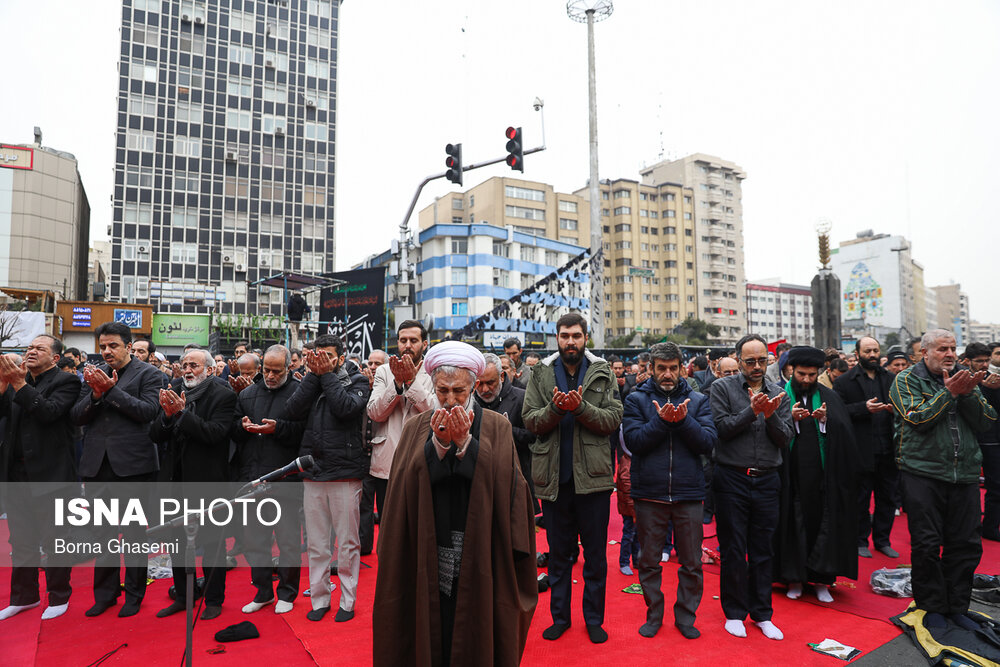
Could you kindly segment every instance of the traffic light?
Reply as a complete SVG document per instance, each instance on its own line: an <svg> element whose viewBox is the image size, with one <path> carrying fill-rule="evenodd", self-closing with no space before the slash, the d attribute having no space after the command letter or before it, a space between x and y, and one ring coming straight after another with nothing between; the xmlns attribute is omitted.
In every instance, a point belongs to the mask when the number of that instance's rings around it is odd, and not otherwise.
<svg viewBox="0 0 1000 667"><path fill-rule="evenodd" d="M523 173L523 152L522 133L521 128L508 127L506 131L506 136L508 140L506 145L507 155L506 162L512 169Z"/></svg>
<svg viewBox="0 0 1000 667"><path fill-rule="evenodd" d="M463 181L462 148L462 144L458 144L447 144L445 149L448 156L445 163L448 168L446 175L446 179L462 187Z"/></svg>

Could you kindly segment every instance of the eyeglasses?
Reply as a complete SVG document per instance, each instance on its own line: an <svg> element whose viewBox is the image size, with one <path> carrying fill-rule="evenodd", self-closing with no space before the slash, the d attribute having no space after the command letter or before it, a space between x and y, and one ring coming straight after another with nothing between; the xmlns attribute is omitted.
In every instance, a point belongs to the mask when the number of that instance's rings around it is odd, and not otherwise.
<svg viewBox="0 0 1000 667"><path fill-rule="evenodd" d="M768 357L761 357L759 358L752 358L748 359L746 358L740 359L746 366L751 367L758 366L763 367L767 367Z"/></svg>
<svg viewBox="0 0 1000 667"><path fill-rule="evenodd" d="M200 364L192 362L187 362L180 365L183 370L196 370L200 368L204 367L204 364Z"/></svg>

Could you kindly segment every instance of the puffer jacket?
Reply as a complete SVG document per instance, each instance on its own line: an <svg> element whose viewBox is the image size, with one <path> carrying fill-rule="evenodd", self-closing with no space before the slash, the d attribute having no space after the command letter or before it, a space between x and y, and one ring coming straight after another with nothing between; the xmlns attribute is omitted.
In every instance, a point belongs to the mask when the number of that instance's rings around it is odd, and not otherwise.
<svg viewBox="0 0 1000 667"><path fill-rule="evenodd" d="M231 439L237 443L236 457L239 481L249 481L282 467L295 459L299 452L305 425L303 420L288 420L286 413L286 404L301 383L289 374L287 381L279 387L270 390L264 382L252 385L238 394L233 429ZM275 419L275 432L269 434L251 434L243 428L241 420L247 416L254 424L261 424L264 419Z"/></svg>
<svg viewBox="0 0 1000 667"><path fill-rule="evenodd" d="M910 473L951 483L968 484L978 483L982 457L976 434L989 429L996 421L997 415L977 387L970 394L954 397L945 387L942 380L932 376L924 361L897 373L890 390L890 399L895 409L894 424L896 439L896 459L899 469Z"/></svg>
<svg viewBox="0 0 1000 667"><path fill-rule="evenodd" d="M612 453L607 437L620 426L623 408L617 396L617 381L608 363L587 351L588 367L583 382L583 402L575 415L573 438L573 475L575 492L581 495L614 489L614 467ZM537 498L554 502L558 496L560 469L560 420L566 415L553 405L552 398L556 382L554 365L559 353L553 353L534 366L524 400L523 417L525 427L535 435L536 439L530 446L532 457L531 469Z"/></svg>
<svg viewBox="0 0 1000 667"><path fill-rule="evenodd" d="M632 453L631 476L631 498L667 502L702 501L705 496L705 483L701 455L709 456L719 441L711 411L709 399L703 394L693 391L684 378L679 378L676 388L669 395L663 391L653 378L649 378L627 397L624 410L623 428L625 445ZM679 423L668 423L658 416L654 401L663 406L668 401L676 405L689 400L687 416Z"/></svg>
<svg viewBox="0 0 1000 667"><path fill-rule="evenodd" d="M303 478L315 481L362 480L368 471L369 460L363 446L364 413L370 393L368 379L352 364L345 364L336 372L330 372L319 375L308 373L299 384L298 388L286 403L287 417L292 420L305 419L306 425L298 455L311 455L314 460L313 469L303 474Z"/></svg>

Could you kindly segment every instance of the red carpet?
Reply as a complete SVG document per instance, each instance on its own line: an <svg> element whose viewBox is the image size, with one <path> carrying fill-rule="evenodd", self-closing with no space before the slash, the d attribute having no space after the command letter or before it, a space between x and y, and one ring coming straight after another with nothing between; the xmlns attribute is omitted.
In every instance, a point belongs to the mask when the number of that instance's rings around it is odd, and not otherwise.
<svg viewBox="0 0 1000 667"><path fill-rule="evenodd" d="M574 568L573 626L560 641L548 642L540 634L550 623L548 592L541 594L524 657L524 665L612 664L627 656L630 667L660 665L679 657L689 663L745 665L835 665L831 658L812 652L806 644L829 637L869 652L900 634L887 618L903 609L910 601L872 594L867 582L871 570L894 564L877 552L872 560L860 559L859 582L838 581L833 604L822 605L807 591L800 601L788 601L781 586L774 590L774 621L786 634L783 642L768 641L755 627L748 626L748 639L733 638L723 630L723 617L718 599L718 567L705 567L705 589L697 624L703 635L699 640L684 640L669 621L654 639L644 639L636 633L646 614L641 595L621 593L621 589L638 580L618 573L618 544L608 546L609 567L606 624L610 640L596 647L587 640L580 604L582 589L581 563ZM278 617L269 608L250 616L239 610L253 596L247 568L229 572L223 616L211 622L199 621L195 631L195 657L197 664L222 666L255 663L293 665L367 665L371 663L371 615L377 559L372 555L361 560L373 568L361 568L355 619L347 623L333 623L332 614L317 624L304 618L310 607L308 598L298 598L294 611ZM114 609L97 618L85 618L83 612L92 604L91 571L81 566L73 571L74 592L67 615L50 621L40 622L41 607L0 623L0 665L87 665L127 642L103 664L178 666L184 647L184 614L157 620L155 612L168 604L169 579L151 583L141 612L131 619L119 619ZM213 636L219 629L249 619L260 629L260 639L218 645ZM980 572L1000 573L1000 544L986 541ZM909 547L904 515L896 522L892 545L902 554L899 563L908 563ZM9 556L5 548L0 559L0 605L9 600ZM663 583L669 604L676 586L677 563L665 563ZM619 540L622 521L613 508L608 539ZM538 550L545 550L545 532L538 532ZM0 540L6 541L6 522L0 522ZM332 606L339 601L339 589L333 593ZM714 535L714 524L706 527L706 535ZM208 651L221 646L226 652L213 654ZM708 546L716 545L714 537L705 539ZM308 587L303 570L302 590Z"/></svg>

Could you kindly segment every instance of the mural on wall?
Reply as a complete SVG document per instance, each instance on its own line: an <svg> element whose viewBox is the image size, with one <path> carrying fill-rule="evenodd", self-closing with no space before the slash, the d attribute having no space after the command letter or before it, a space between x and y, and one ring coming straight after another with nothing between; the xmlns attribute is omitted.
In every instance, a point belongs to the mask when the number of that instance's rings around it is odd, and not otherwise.
<svg viewBox="0 0 1000 667"><path fill-rule="evenodd" d="M851 270L850 275L843 292L843 319L864 319L872 317L882 317L884 313L884 308L881 285L874 279L867 265L863 262L858 262Z"/></svg>

